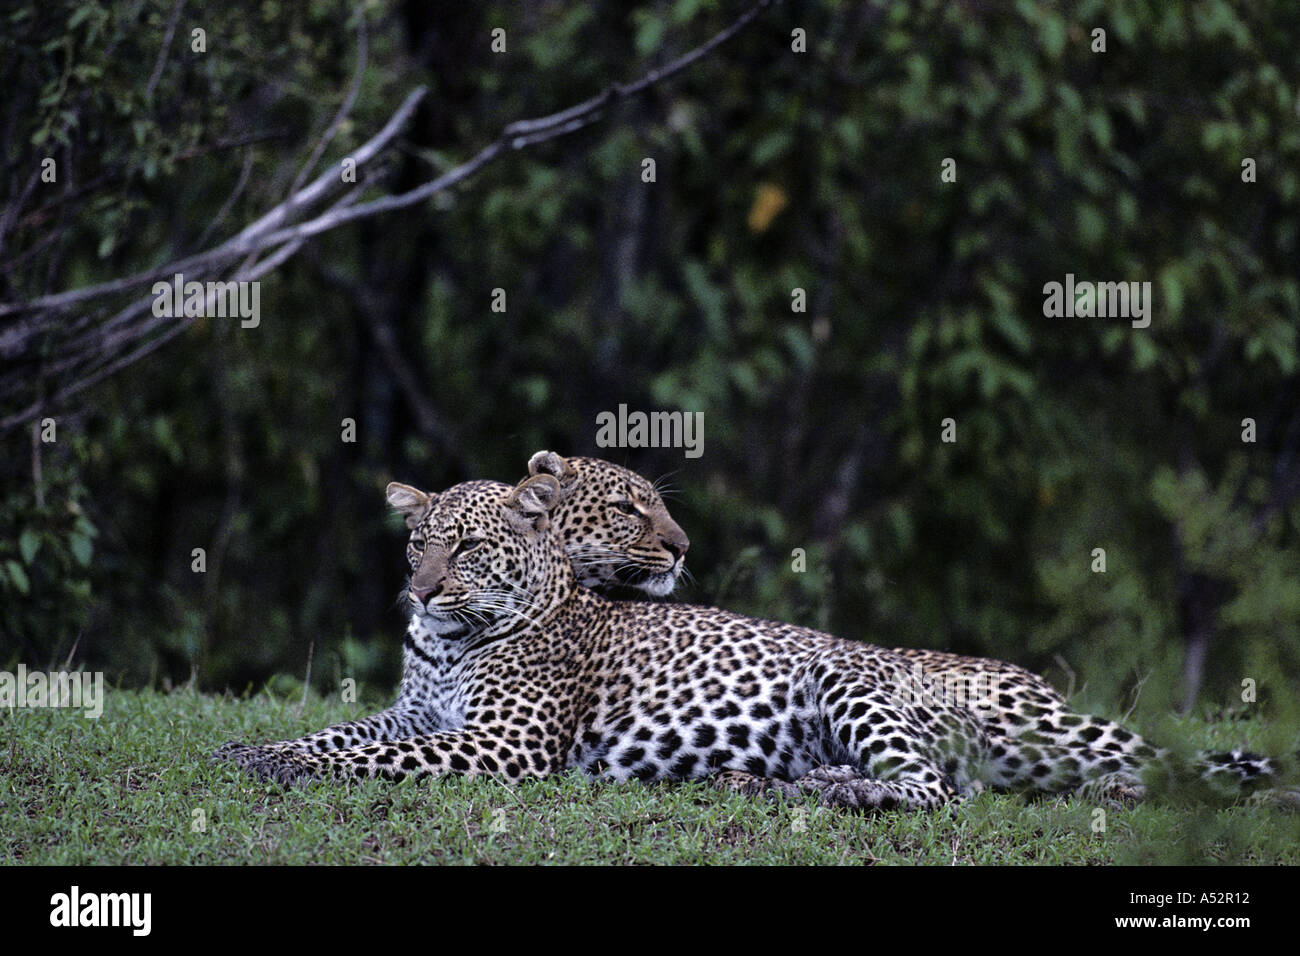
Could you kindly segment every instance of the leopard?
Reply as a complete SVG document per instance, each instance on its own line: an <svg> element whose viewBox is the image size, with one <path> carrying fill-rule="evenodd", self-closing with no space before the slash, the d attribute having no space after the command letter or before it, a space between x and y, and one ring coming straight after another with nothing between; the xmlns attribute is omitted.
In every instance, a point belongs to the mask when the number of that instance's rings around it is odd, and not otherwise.
<svg viewBox="0 0 1300 956"><path fill-rule="evenodd" d="M545 449L534 454L528 461L528 475L551 474L561 485L561 497L550 519L561 535L579 584L613 597L632 590L653 597L665 597L673 592L685 570L685 557L690 545L689 539L670 514L657 486L633 471L603 459L577 456L566 458Z"/></svg>
<svg viewBox="0 0 1300 956"><path fill-rule="evenodd" d="M528 475L549 473L561 481L563 495L552 517L561 532L579 583L612 597L632 587L656 598L670 594L685 571L684 558L689 542L652 483L624 467L599 459L579 457L564 458L551 451L538 451L528 460ZM912 668L907 683L920 692L923 681L967 708L974 718L1002 735L1023 735L1025 727L1050 709L1069 724L1075 716L1067 698L1046 679L1024 667L998 659L970 656L930 648L892 647L892 653L903 658ZM1242 750L1224 754L1203 752L1194 758L1202 776L1211 779L1238 779L1277 773L1271 762ZM792 792L779 780L755 780L737 772L717 779L743 792ZM640 517L640 525L627 523L631 517ZM847 773L842 769L835 774L843 781Z"/></svg>
<svg viewBox="0 0 1300 956"><path fill-rule="evenodd" d="M548 520L562 539L578 584L614 597L629 593L655 597L671 594L684 570L684 561L691 542L669 513L655 485L630 469L603 459L578 456L564 457L546 449L532 454L527 466L529 475L550 474L560 485L560 496ZM395 702L378 714L332 726L302 738L279 742L283 746L320 751L354 746L376 740L399 738L425 732L436 725L437 716L428 703L441 693L440 664L424 652L418 629L409 629L403 640L402 674ZM419 525L438 497L401 482L390 482L385 492L389 505L402 516L411 533L406 554L413 570L402 596L415 607L422 607L437 582L438 568L433 564L421 565L419 557L424 547ZM224 755L239 746L232 743L218 753Z"/></svg>
<svg viewBox="0 0 1300 956"><path fill-rule="evenodd" d="M1146 797L1146 772L1169 755L1132 732L1101 717L1065 712L1033 687L998 686L990 706L1018 712L1005 729L977 718L973 706L914 685L910 660L883 647L702 605L613 600L581 585L552 517L564 498L561 480L543 470L512 486L484 480L462 483L429 498L412 525L408 555L413 583L408 640L430 671L421 724L357 744L327 747L233 745L221 756L258 778L291 785L311 780L487 775L508 783L575 770L600 780L658 782L704 780L729 788L864 810L933 810L987 789L1074 795L1092 802L1124 806ZM1273 784L1273 766L1245 757L1225 766L1245 784ZM389 502L410 519L415 505L401 494ZM1002 695L1022 694L1020 708L1007 707Z"/></svg>

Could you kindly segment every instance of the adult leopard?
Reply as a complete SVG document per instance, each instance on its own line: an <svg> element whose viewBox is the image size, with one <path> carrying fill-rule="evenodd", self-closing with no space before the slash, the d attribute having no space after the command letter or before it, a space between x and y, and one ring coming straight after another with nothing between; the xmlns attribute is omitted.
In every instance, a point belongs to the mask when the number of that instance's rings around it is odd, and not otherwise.
<svg viewBox="0 0 1300 956"><path fill-rule="evenodd" d="M575 768L609 779L678 780L707 777L772 782L782 792L816 791L824 803L870 808L934 808L983 785L1008 790L1073 791L1097 802L1128 802L1144 795L1143 770L1162 755L1138 736L1102 718L1065 713L1049 704L1012 733L1003 733L945 699L918 694L909 681L911 662L893 652L800 628L703 607L608 600L579 586L551 516L563 499L561 481L544 472L511 487L492 482L469 482L432 497L412 529L411 571L428 585L416 591L409 639L437 679L426 689L427 719L418 730L357 745L319 750L284 744L227 747L223 755L258 776L288 783L306 778L489 774L512 780ZM1251 763L1241 774L1259 778L1264 772Z"/></svg>
<svg viewBox="0 0 1300 956"><path fill-rule="evenodd" d="M689 539L670 515L655 486L634 472L606 460L583 457L563 457L551 451L538 451L528 462L529 475L549 474L560 482L560 498L549 518L564 544L579 584L609 594L630 588L658 598L672 593L682 572Z"/></svg>
<svg viewBox="0 0 1300 956"><path fill-rule="evenodd" d="M579 584L613 594L632 590L658 597L671 592L683 570L689 539L669 514L655 487L635 472L606 460L582 457L564 458L550 451L538 451L528 461L530 475L546 474L555 478L561 490L549 521L563 542ZM402 675L396 700L388 709L362 719L345 722L280 745L318 751L350 747L373 741L399 739L436 728L440 719L435 703L443 692L444 682L440 663L422 650L416 616L412 618L404 641ZM405 596L415 610L424 606L441 573L436 561L421 562L425 546L420 525L437 496L395 481L385 489L388 503L403 516L410 531L406 553L412 569ZM224 746L216 756L226 756L241 745Z"/></svg>

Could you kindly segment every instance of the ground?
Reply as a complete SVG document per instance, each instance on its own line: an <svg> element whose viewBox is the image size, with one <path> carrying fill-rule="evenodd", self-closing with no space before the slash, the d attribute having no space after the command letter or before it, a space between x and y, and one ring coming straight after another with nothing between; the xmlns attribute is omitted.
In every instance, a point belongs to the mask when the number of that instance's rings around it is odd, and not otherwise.
<svg viewBox="0 0 1300 956"><path fill-rule="evenodd" d="M1151 804L1107 814L1104 832L1094 832L1094 807L1075 800L1024 801L1012 796L985 794L964 806L931 813L889 813L870 816L753 801L698 784L656 786L593 784L575 775L507 787L487 779L316 784L295 791L261 784L207 760L207 754L229 738L258 741L299 735L369 711L360 705L266 693L241 699L180 692L109 692L102 719L85 719L79 711L25 710L0 712L0 863L79 864L407 863L926 864L1300 863L1300 815L1244 808L1218 809ZM1265 731L1252 723L1186 720L1177 725L1197 747L1258 743Z"/></svg>

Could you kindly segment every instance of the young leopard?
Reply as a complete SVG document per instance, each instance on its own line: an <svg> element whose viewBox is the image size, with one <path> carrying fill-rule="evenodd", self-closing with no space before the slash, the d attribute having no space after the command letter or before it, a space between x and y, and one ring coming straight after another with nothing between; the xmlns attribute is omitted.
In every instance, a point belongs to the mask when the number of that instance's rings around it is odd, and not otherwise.
<svg viewBox="0 0 1300 956"><path fill-rule="evenodd" d="M1013 733L1001 733L963 707L918 691L910 682L911 662L895 653L797 627L703 607L611 601L578 586L561 538L549 520L562 499L561 481L543 472L512 488L492 482L467 482L431 498L412 531L413 611L409 642L436 678L426 690L426 717L418 731L322 751L290 745L230 746L223 754L258 776L290 783L304 778L489 774L511 780L575 768L609 779L676 780L715 777L742 787L764 780L782 793L816 792L823 803L868 808L934 808L982 785L1011 790L1076 791L1095 801L1128 801L1142 796L1141 769L1159 756L1156 750L1123 728L1099 718L1058 713L1046 704ZM400 497L394 504L410 516L414 503Z"/></svg>
<svg viewBox="0 0 1300 956"><path fill-rule="evenodd" d="M662 499L650 483L632 471L601 459L575 457L566 459L550 451L539 451L528 461L530 475L549 474L559 482L561 492L549 520L561 538L579 583L602 591L637 590L658 598L672 591L682 570L690 541L669 515ZM396 701L384 711L356 721L346 722L281 745L316 751L345 748L372 741L398 739L423 733L436 726L439 718L436 706L444 681L436 663L423 652L418 637L417 618L413 617L404 642L402 676ZM397 482L387 485L387 501L401 514L412 531L406 553L413 570L405 595L414 610L424 606L440 572L434 563L420 564L425 542L418 527L438 497ZM240 745L228 744L216 756L223 756Z"/></svg>

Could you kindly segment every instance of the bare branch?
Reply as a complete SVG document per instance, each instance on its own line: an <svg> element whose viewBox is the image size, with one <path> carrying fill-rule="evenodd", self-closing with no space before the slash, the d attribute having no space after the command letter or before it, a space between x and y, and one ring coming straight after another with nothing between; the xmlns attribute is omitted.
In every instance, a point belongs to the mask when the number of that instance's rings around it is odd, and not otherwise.
<svg viewBox="0 0 1300 956"><path fill-rule="evenodd" d="M507 148L517 150L566 135L598 120L609 105L624 98L644 92L656 84L672 77L735 35L775 0L758 0L757 4L711 40L627 86L613 86L578 105L541 118L519 121L507 125L494 141L469 160L433 180L400 194L383 197L345 210L333 211L295 226L269 233L257 233L241 243L239 236L230 242L231 250L254 248L260 243L277 243L313 237L351 221L374 216L415 205L469 178L501 155ZM0 315L4 315L4 307L0 305Z"/></svg>
<svg viewBox="0 0 1300 956"><path fill-rule="evenodd" d="M76 394L100 382L151 353L190 327L196 317L179 317L165 319L172 324L167 330L115 361L109 363L93 373L74 382L61 390L45 404L57 405ZM277 268L300 249L302 241L285 245L269 258L250 271L236 274L239 280L250 280L255 279ZM35 403L22 411L0 420L0 431L7 430L40 413L41 403ZM164 320L154 320L146 325L145 331L150 331ZM143 309L148 309L152 302L152 298L143 299Z"/></svg>
<svg viewBox="0 0 1300 956"><path fill-rule="evenodd" d="M210 250L180 259L163 266L116 280L18 303L0 303L0 317L14 314L44 310L60 310L94 298L120 293L178 272L192 271L206 263L223 263L244 255L255 247L255 239L287 221L292 208L310 206L343 185L336 171L326 171L298 194L277 205L230 240ZM428 92L426 87L418 87L410 93L380 132L351 155L359 168L385 148L409 118L419 101ZM275 241L267 241L262 246L279 244ZM0 351L8 343L0 342Z"/></svg>
<svg viewBox="0 0 1300 956"><path fill-rule="evenodd" d="M0 328L0 356L24 358L34 338L54 330L66 310L93 300L127 292L177 274L198 278L229 272L236 280L254 279L274 269L296 253L307 240L347 223L413 206L468 179L506 153L565 136L603 118L613 104L642 93L686 70L743 30L777 0L757 0L743 14L700 46L630 83L613 85L583 102L546 116L512 122L467 161L404 193L358 202L375 170L318 214L311 211L346 187L337 169L327 169L308 184L304 184L355 103L366 64L367 46L364 17L358 17L358 46L353 81L339 109L300 171L287 198L222 243L149 270L115 280L13 303L0 303L0 320L9 317ZM29 370L44 378L74 373L77 377L45 401L39 399L0 420L0 432L15 427L146 356L190 326L193 318L155 317L137 321L152 306L152 296L134 300L106 321L96 309L65 326L51 362L30 362ZM387 149L428 91L423 86L412 90L378 133L349 155L359 170ZM14 384L26 371L0 377L0 396L21 390ZM217 220L222 219L247 177L248 164ZM429 433L439 431L432 418L425 422ZM179 0L172 15L179 16Z"/></svg>

